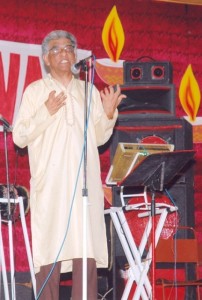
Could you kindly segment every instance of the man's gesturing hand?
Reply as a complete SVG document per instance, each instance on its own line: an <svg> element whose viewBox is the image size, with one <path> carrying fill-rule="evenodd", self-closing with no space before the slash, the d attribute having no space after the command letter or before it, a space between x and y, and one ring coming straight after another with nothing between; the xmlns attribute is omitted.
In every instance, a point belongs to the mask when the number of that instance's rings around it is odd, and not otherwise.
<svg viewBox="0 0 202 300"><path fill-rule="evenodd" d="M112 119L114 114L115 110L122 100L124 98L126 98L126 96L122 94L121 95L121 90L119 85L117 85L115 90L113 86L105 87L100 93L103 105L104 110L106 114L109 119Z"/></svg>
<svg viewBox="0 0 202 300"><path fill-rule="evenodd" d="M60 108L66 104L66 100L67 96L63 92L59 93L56 97L56 91L51 91L48 98L45 103L46 106L50 114L51 115L55 114Z"/></svg>

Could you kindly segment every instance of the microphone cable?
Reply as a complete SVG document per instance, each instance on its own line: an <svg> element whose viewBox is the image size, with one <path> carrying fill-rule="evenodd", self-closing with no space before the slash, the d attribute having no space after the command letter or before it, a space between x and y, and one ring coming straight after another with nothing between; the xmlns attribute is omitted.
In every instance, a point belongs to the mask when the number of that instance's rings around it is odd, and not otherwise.
<svg viewBox="0 0 202 300"><path fill-rule="evenodd" d="M67 236L70 224L71 216L74 202L80 173L83 159L84 157L85 142L87 135L87 131L90 113L90 109L92 100L92 94L94 78L95 71L93 66L92 68L92 79L90 85L90 93L89 100L90 98L88 109L87 120L86 129L84 133L84 141L82 149L81 157L80 159L79 166L76 179L75 186L73 192L70 208L68 220L66 229L63 240L59 249L59 250L52 267L39 292L35 299L36 300L37 300L40 298L41 294L49 279L55 267L58 260L58 258L61 252Z"/></svg>

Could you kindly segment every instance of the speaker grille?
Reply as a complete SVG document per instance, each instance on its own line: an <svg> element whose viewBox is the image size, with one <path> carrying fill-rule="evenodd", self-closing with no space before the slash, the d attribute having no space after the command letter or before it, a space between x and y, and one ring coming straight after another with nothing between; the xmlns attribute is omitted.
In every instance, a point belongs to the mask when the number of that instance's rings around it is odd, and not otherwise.
<svg viewBox="0 0 202 300"><path fill-rule="evenodd" d="M124 84L171 84L173 75L172 74L172 65L170 62L166 61L159 61L146 62L128 61L124 61L123 65L124 75Z"/></svg>
<svg viewBox="0 0 202 300"><path fill-rule="evenodd" d="M175 116L176 112L175 111L175 87L173 84L161 85L149 85L143 84L135 85L123 84L121 88L122 93L128 97L122 100L118 108L120 114L126 114L143 115L148 114L151 118L151 116L155 117L159 115L163 115L165 117Z"/></svg>

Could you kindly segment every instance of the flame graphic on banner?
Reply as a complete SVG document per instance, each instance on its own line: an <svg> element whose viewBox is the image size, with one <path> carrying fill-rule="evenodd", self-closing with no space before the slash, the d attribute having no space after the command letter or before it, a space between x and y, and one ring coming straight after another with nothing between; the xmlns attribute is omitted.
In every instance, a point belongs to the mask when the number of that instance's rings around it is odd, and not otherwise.
<svg viewBox="0 0 202 300"><path fill-rule="evenodd" d="M187 114L190 120L191 121L195 121L198 111L200 105L201 95L200 91L199 86L193 73L191 64L189 64L182 78L179 89L179 96L181 104L184 110Z"/></svg>
<svg viewBox="0 0 202 300"><path fill-rule="evenodd" d="M102 31L102 39L104 47L108 55L112 61L117 62L119 58L123 48L125 40L125 37L122 25L115 5L113 7L106 20Z"/></svg>

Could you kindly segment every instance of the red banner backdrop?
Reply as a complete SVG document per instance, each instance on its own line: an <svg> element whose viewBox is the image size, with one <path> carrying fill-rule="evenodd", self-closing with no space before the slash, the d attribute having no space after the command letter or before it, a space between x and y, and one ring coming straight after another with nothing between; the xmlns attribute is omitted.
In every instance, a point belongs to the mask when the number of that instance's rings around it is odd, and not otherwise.
<svg viewBox="0 0 202 300"><path fill-rule="evenodd" d="M77 37L79 48L91 50L97 59L108 58L102 42L102 30L106 19L114 4L113 0L104 1L82 0L69 1L65 0L46 0L42 1L36 0L29 1L25 0L18 1L14 0L6 0L0 8L0 112L9 122L13 121L14 111L17 110L16 99L20 97L25 86L31 81L40 77L43 72L39 53L35 53L45 35L52 30L63 29L72 32ZM119 59L126 60L136 60L143 56L148 56L157 61L170 61L173 66L173 82L176 87L176 114L178 118L186 115L179 101L178 93L180 82L187 67L190 63L200 88L202 88L202 6L162 3L150 1L116 0L116 7L125 35L125 43ZM29 190L29 165L26 151L17 152L13 144L10 132L8 139L10 182L24 186ZM193 144L196 151L195 180L195 205L196 227L199 239L202 243L202 227L201 223L202 215L202 206L201 202L202 192L201 184L202 180L202 140ZM28 270L28 266L20 228L20 221L15 224L14 238L16 267L17 271ZM0 183L6 183L5 161L3 133L0 131ZM100 154L103 183L109 167L109 149ZM22 61L25 57L21 51L21 47L29 50L31 54L28 59L25 71ZM105 85L96 73L95 76L95 83L99 89ZM3 224L3 232L5 236L5 246L8 251L8 244L6 232L7 228ZM200 105L197 117L202 115L202 106ZM26 219L29 231L29 212Z"/></svg>

